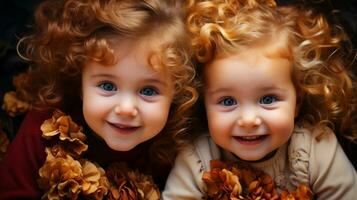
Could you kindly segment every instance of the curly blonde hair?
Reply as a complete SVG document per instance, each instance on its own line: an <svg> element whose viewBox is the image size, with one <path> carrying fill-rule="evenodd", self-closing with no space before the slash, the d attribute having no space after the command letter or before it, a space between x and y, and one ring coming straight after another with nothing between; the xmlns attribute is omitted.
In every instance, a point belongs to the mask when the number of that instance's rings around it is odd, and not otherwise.
<svg viewBox="0 0 357 200"><path fill-rule="evenodd" d="M115 62L113 46L113 38L120 46L120 40L139 40L160 37L160 42L152 50L152 54L160 58L161 66L170 71L174 81L175 89L175 96L171 106L169 119L163 131L155 138L152 146L148 153L152 156L147 159L158 160L165 163L172 163L177 146L181 144L181 137L185 134L190 118L190 108L195 102L198 95L196 91L194 78L195 70L190 60L191 56L187 33L184 22L185 13L181 6L180 1L172 0L161 1L157 0L50 0L42 3L37 9L35 15L36 28L33 34L21 40L18 47L23 57L29 60L31 67L31 79L27 85L29 93L33 95L33 104L37 107L55 107L60 108L66 112L71 110L75 107L81 107L81 80L82 70L86 62L93 61L108 64Z"/></svg>
<svg viewBox="0 0 357 200"><path fill-rule="evenodd" d="M346 62L350 52L344 42L348 39L340 27L332 27L323 16L311 10L290 6L276 6L273 1L237 0L214 0L210 1L200 0L190 5L187 23L191 36L191 41L196 59L203 64L211 62L218 55L228 56L248 48L259 45L269 45L268 56L280 56L291 60L294 68L292 77L298 94L299 114L296 119L307 121L314 125L325 123L341 132L351 127L355 122L351 116L356 110L356 87L348 68L352 66L351 62ZM348 137L356 142L357 134L355 126Z"/></svg>

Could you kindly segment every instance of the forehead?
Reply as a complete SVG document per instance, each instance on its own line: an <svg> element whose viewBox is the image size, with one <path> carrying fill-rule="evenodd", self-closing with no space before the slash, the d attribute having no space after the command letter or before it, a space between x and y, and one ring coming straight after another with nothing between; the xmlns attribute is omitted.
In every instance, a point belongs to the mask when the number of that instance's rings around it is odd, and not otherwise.
<svg viewBox="0 0 357 200"><path fill-rule="evenodd" d="M112 51L114 56L115 62L120 62L129 58L133 59L140 65L151 67L155 71L161 71L166 68L161 66L160 58L159 53L160 53L159 48L160 44L155 42L149 38L142 38L137 40L132 39L128 39L116 40L116 42L111 42Z"/></svg>
<svg viewBox="0 0 357 200"><path fill-rule="evenodd" d="M206 85L211 88L218 86L221 87L228 87L232 85L239 87L243 86L245 87L249 87L260 84L265 85L271 84L272 85L287 83L291 83L291 63L287 58L276 56L271 56L261 49L253 48L240 53L237 53L230 56L218 57L206 66L205 71Z"/></svg>
<svg viewBox="0 0 357 200"><path fill-rule="evenodd" d="M105 65L98 62L89 62L86 66L83 71L83 77L86 79L97 80L106 79L111 80L123 86L126 85L139 85L145 83L156 83L167 86L171 87L171 77L163 70L155 70L156 61L152 61L154 65L150 65L148 61L147 61L150 56L148 56L148 51L144 48L139 47L141 46L131 46L129 42L125 45L121 45L114 49L113 54L116 60L113 64L107 64Z"/></svg>

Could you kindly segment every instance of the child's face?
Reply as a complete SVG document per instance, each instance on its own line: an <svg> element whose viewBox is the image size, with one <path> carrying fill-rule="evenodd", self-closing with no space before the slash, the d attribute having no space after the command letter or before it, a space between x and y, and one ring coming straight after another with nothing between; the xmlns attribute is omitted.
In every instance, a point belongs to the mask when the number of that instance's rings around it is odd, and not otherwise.
<svg viewBox="0 0 357 200"><path fill-rule="evenodd" d="M90 128L106 141L109 147L118 151L129 151L137 145L154 137L161 131L167 122L170 106L173 99L173 86L170 77L163 71L155 71L148 63L148 56L149 52L143 44L136 45L132 43L126 43L120 42L120 48L115 49L115 55L119 61L113 65L105 66L96 62L91 62L86 65L82 73L83 112L85 119Z"/></svg>
<svg viewBox="0 0 357 200"><path fill-rule="evenodd" d="M262 50L256 49L251 49L244 52L225 58L217 58L210 64L206 66L205 76L207 84L207 88L205 92L205 104L207 112L208 122L210 133L214 141L223 148L233 153L243 160L252 161L260 160L288 141L293 131L296 108L296 92L291 77L291 63L286 59L277 57L273 58L267 57Z"/></svg>

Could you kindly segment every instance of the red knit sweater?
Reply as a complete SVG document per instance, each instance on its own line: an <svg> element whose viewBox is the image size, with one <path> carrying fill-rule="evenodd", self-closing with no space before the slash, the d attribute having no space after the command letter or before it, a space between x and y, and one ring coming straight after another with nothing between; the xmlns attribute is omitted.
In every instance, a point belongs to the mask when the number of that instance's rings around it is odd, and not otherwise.
<svg viewBox="0 0 357 200"><path fill-rule="evenodd" d="M45 149L45 142L41 137L40 126L44 120L48 118L49 114L32 111L27 114L24 120L15 139L14 139L9 147L4 159L0 164L0 199L40 199L41 195L41 192L37 186L36 180L39 178L38 171L43 164L46 158Z"/></svg>

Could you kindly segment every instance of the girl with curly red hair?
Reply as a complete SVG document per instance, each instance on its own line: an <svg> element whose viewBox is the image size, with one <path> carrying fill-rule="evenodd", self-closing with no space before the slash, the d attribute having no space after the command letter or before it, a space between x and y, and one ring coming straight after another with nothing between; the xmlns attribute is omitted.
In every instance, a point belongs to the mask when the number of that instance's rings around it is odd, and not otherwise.
<svg viewBox="0 0 357 200"><path fill-rule="evenodd" d="M40 4L35 16L36 25L34 34L23 39L19 44L19 51L30 63L31 67L29 81L23 86L32 96L32 110L27 114L19 131L0 167L0 199L39 199L43 194L38 185L47 189L44 198L56 197L68 198L67 194L60 193L67 187L85 189L87 195L93 185L83 184L89 182L71 181L53 187L51 180L43 180L47 175L56 172L56 167L49 162L58 156L65 160L71 156L76 159L72 154L63 155L63 148L74 153L85 152L82 157L103 168L115 162L124 162L131 168L152 176L154 180L159 186L163 186L189 121L190 108L198 97L193 79L195 72L190 60L189 44L183 20L184 12L181 1L171 0L64 0L56 1L50 0ZM52 140L46 142L44 138L52 137L59 133L59 143L72 142L67 145L60 145L45 152L45 148ZM71 198L78 198L78 194L72 194ZM88 138L83 145L83 137ZM83 125L83 129L75 124Z"/></svg>
<svg viewBox="0 0 357 200"><path fill-rule="evenodd" d="M356 111L356 86L349 71L345 46L346 37L340 29L331 27L324 17L310 10L291 6L276 6L273 1L235 0L198 0L192 6L188 16L187 24L192 34L192 44L197 60L203 65L201 70L203 100L207 118L208 129L196 139L193 144L178 155L175 165L168 179L163 195L164 199L200 199L207 196L207 186L203 179L204 172L211 170L210 161L214 159L237 162L239 166L249 166L263 171L271 176L280 192L287 189L291 191L302 185L309 187L316 199L355 199L357 184L357 173L337 141L334 130L341 134L355 123L351 117L352 113ZM235 195L227 198L244 199L244 189ZM229 190L229 188L217 187L209 192L220 194L221 190ZM351 134L346 136L356 141L356 130L350 130ZM235 182L227 176L222 181Z"/></svg>

